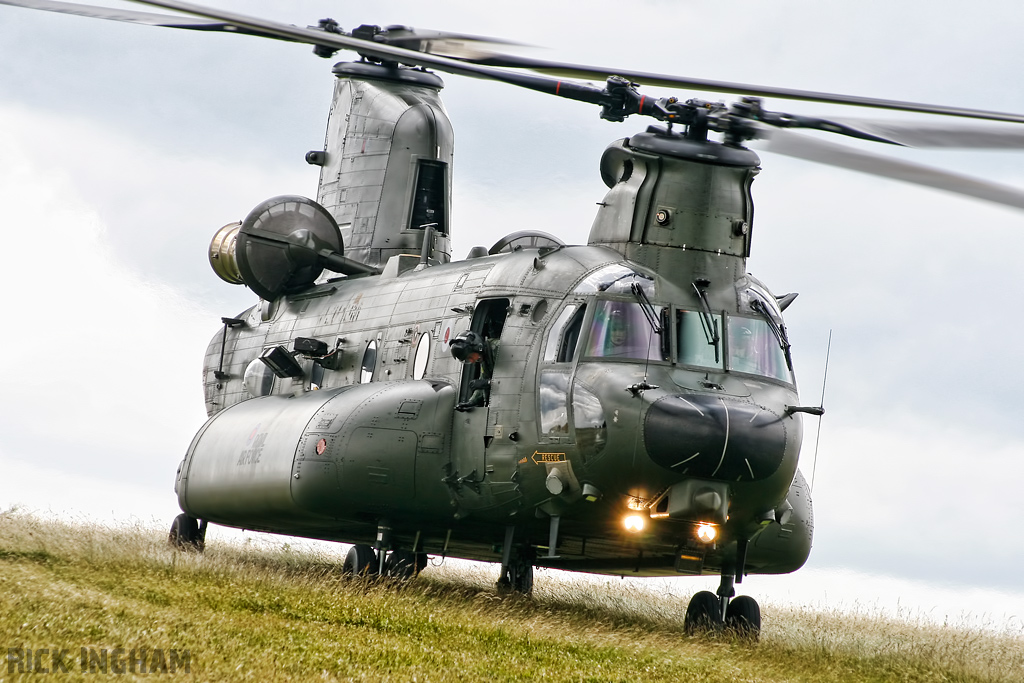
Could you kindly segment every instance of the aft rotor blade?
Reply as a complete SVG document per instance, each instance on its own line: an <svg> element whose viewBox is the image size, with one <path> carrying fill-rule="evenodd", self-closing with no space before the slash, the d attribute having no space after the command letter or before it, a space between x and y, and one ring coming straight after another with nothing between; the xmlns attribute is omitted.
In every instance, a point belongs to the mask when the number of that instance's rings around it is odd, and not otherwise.
<svg viewBox="0 0 1024 683"><path fill-rule="evenodd" d="M141 12L50 0L0 0L0 4L73 15L160 27L202 31L235 33L291 42L309 42L249 28L231 22L202 19L195 17ZM376 37L375 41L408 49L437 54L463 60L472 60L493 54L493 45L521 45L515 42L494 38L430 30L418 30L397 26L388 28Z"/></svg>
<svg viewBox="0 0 1024 683"><path fill-rule="evenodd" d="M0 0L0 4L72 15L160 27L217 32L229 32L294 42L293 40L269 33L251 30L231 23L199 19L199 18L125 10L51 0Z"/></svg>
<svg viewBox="0 0 1024 683"><path fill-rule="evenodd" d="M943 190L1024 210L1024 191L1011 187L985 181L913 163L879 155L783 130L765 131L765 137L758 145L759 149L797 158Z"/></svg>
<svg viewBox="0 0 1024 683"><path fill-rule="evenodd" d="M918 122L884 121L838 118L832 118L831 120L854 130L880 137L905 146L923 148L990 149L1024 149L1024 128L1012 124L964 125Z"/></svg>

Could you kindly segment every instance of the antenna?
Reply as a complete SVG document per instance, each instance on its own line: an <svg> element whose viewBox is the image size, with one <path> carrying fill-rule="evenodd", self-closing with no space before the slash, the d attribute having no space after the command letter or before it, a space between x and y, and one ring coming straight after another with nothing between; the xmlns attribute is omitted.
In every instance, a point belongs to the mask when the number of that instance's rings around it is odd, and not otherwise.
<svg viewBox="0 0 1024 683"><path fill-rule="evenodd" d="M828 338L822 388L822 392L819 407L824 411L824 401L827 378L827 371L829 362L832 330L830 330ZM814 482L818 457L818 449L820 441L820 436L822 421L823 411L819 419L815 444L814 457L814 464L812 470L812 476L810 489L813 493Z"/></svg>

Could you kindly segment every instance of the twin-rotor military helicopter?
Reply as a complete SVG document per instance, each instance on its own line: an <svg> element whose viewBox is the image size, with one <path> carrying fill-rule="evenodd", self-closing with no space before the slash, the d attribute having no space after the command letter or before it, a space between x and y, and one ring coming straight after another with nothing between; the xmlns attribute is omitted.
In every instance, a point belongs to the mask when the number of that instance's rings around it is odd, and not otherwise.
<svg viewBox="0 0 1024 683"><path fill-rule="evenodd" d="M890 144L973 147L1021 146L1024 134L1012 129L826 120L768 111L758 97L772 97L1018 123L1024 116L578 66L503 55L471 36L362 25L347 34L331 19L303 29L179 2L144 2L189 14L182 17L35 0L0 0L5 4L167 27L239 33L310 44L321 58L352 50L360 59L334 65L335 88L324 148L305 155L322 170L316 198L273 197L215 234L208 258L221 279L250 288L260 301L239 315L224 318L205 355L204 384L208 421L195 436L177 472L175 488L182 511L170 530L175 545L202 548L208 523L349 543L345 571L409 577L425 566L427 553L501 563L499 587L529 594L535 566L628 576L721 575L718 593L698 592L687 607L687 627L718 625L757 632L761 622L757 602L734 591L746 575L792 572L804 564L811 549L813 518L807 483L798 469L803 414L822 414L798 396L784 312L796 295L777 296L746 271L753 225L751 185L761 166L748 141L767 143L772 151L896 178L1023 208L1024 193L793 134L791 128L810 128ZM660 123L607 146L599 170L607 187L586 245L569 246L544 231L521 231L452 262L450 229L453 132L438 94L444 82L430 70L488 79L598 105L605 120L647 115ZM638 84L740 94L736 103L647 97ZM603 79L598 87L557 78Z"/></svg>

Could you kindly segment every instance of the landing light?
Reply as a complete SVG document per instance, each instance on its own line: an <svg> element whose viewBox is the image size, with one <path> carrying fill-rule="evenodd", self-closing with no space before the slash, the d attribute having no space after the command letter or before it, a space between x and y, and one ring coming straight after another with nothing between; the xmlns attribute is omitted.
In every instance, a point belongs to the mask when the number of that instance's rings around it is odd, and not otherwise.
<svg viewBox="0 0 1024 683"><path fill-rule="evenodd" d="M634 533L642 531L645 525L645 521L643 516L636 514L631 514L624 518L624 523L626 530Z"/></svg>
<svg viewBox="0 0 1024 683"><path fill-rule="evenodd" d="M705 543L710 543L714 541L717 535L717 530L714 525L703 523L697 527L697 535L698 539Z"/></svg>

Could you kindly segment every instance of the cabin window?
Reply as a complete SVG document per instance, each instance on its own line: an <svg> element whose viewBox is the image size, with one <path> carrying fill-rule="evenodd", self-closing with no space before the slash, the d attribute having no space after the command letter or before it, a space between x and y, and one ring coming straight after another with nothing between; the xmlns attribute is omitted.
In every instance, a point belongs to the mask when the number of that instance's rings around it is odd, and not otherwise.
<svg viewBox="0 0 1024 683"><path fill-rule="evenodd" d="M653 297L655 293L654 281L651 277L638 272L631 268L620 263L616 263L600 268L584 278L576 287L575 292L579 294L589 294L601 292L627 294L632 293L632 284L637 283L649 297Z"/></svg>
<svg viewBox="0 0 1024 683"><path fill-rule="evenodd" d="M632 302L606 300L597 302L584 355L593 357L648 360L661 361L661 332L656 332L639 304ZM657 320L661 317L661 307L655 306L654 311Z"/></svg>
<svg viewBox="0 0 1024 683"><path fill-rule="evenodd" d="M418 380L422 379L425 375L429 359L431 342L431 337L430 333L424 333L420 336L415 353L413 367L413 379Z"/></svg>
<svg viewBox="0 0 1024 683"><path fill-rule="evenodd" d="M310 372L310 384L309 388L312 390L317 390L323 388L323 380L325 373L325 368L315 361L312 365Z"/></svg>
<svg viewBox="0 0 1024 683"><path fill-rule="evenodd" d="M260 358L256 358L248 364L243 377L243 383L250 396L254 397L265 396L270 394L273 388L275 376L273 372Z"/></svg>
<svg viewBox="0 0 1024 683"><path fill-rule="evenodd" d="M550 370L543 370L540 374L540 378L538 395L539 399L541 434L548 436L568 436L569 428L567 408L567 400L569 377L569 372Z"/></svg>
<svg viewBox="0 0 1024 683"><path fill-rule="evenodd" d="M544 350L543 360L549 362L571 362L575 356L584 317L586 310L586 305L569 304L562 311L551 326Z"/></svg>
<svg viewBox="0 0 1024 683"><path fill-rule="evenodd" d="M596 395L576 381L573 388L572 397L573 420L575 429L576 441L585 460L598 456L603 450L607 441L607 424L602 404Z"/></svg>
<svg viewBox="0 0 1024 683"><path fill-rule="evenodd" d="M376 340L371 340L366 347L363 356L360 369L360 383L366 383L372 381L376 364L377 352L377 344Z"/></svg>
<svg viewBox="0 0 1024 683"><path fill-rule="evenodd" d="M421 229L428 224L435 224L434 230L438 233L448 235L447 219L445 207L447 197L446 186L447 164L441 161L424 159L419 159L418 163L416 185L413 197L413 204L410 222L410 228Z"/></svg>

